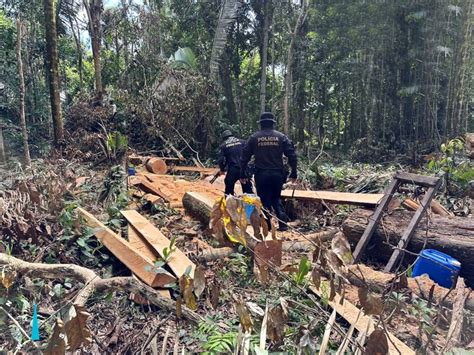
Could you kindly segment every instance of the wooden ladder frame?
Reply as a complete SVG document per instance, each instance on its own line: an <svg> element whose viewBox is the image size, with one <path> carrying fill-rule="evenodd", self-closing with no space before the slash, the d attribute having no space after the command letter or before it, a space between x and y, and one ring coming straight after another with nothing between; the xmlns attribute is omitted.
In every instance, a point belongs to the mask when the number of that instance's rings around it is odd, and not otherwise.
<svg viewBox="0 0 474 355"><path fill-rule="evenodd" d="M353 255L355 263L359 262L361 257L374 233L380 220L384 212L388 206L394 194L400 185L405 184L415 184L419 186L427 187L428 189L413 217L398 243L385 267L384 272L391 272L397 264L401 255L412 237L418 224L423 216L425 212L441 183L442 179L437 177L432 177L402 172L396 172L385 192L384 196L375 211L373 215L369 218L369 222L362 236L357 245Z"/></svg>

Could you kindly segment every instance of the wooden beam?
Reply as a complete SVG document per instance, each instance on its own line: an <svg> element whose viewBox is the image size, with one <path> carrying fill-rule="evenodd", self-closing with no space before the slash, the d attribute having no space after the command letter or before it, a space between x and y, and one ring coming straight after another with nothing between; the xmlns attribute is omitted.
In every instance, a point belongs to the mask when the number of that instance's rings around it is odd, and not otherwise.
<svg viewBox="0 0 474 355"><path fill-rule="evenodd" d="M288 189L282 191L282 198L293 198L305 200L326 201L324 202L339 204L364 205L377 205L381 201L384 196L383 194L348 193L344 192L326 191L297 190L296 190Z"/></svg>
<svg viewBox="0 0 474 355"><path fill-rule="evenodd" d="M441 179L437 179L436 185L429 188L422 201L420 206L415 213L409 225L402 236L397 246L384 269L385 272L390 272L396 267L400 257L404 251L413 235L418 224L425 213L426 209L430 206L430 203L434 195L438 189L441 183Z"/></svg>
<svg viewBox="0 0 474 355"><path fill-rule="evenodd" d="M105 246L108 249L124 264L145 283L152 287L163 287L168 284L176 282L176 280L170 273L155 273L152 269L154 265L153 261L135 249L131 244L108 228L94 217L93 215L81 208L77 208L79 215L83 217L85 222L89 227L94 229L95 235ZM151 267L150 271L147 270Z"/></svg>
<svg viewBox="0 0 474 355"><path fill-rule="evenodd" d="M140 179L140 185L139 183L140 188L146 192L154 194L161 197L162 198L167 202L171 201L170 200L169 196L168 196L162 192L159 188L155 186L151 183L147 181L148 180L144 177L139 177Z"/></svg>
<svg viewBox="0 0 474 355"><path fill-rule="evenodd" d="M354 263L357 263L360 259L372 236L377 228L379 222L382 217L384 211L389 204L400 183L397 179L392 179L389 185L386 190L386 192L372 217L371 217L367 226L364 233L359 241L353 254L354 259Z"/></svg>
<svg viewBox="0 0 474 355"><path fill-rule="evenodd" d="M439 178L426 176L415 174L403 172L397 172L394 177L394 179L398 179L400 182L419 185L419 186L430 187L435 187L438 182Z"/></svg>
<svg viewBox="0 0 474 355"><path fill-rule="evenodd" d="M209 175L214 174L217 172L218 168L211 168L192 166L171 166L170 165L169 170L173 171L190 172L196 172L205 174Z"/></svg>
<svg viewBox="0 0 474 355"><path fill-rule="evenodd" d="M130 244L136 251L140 253L146 257L150 260L154 261L159 258L159 254L155 252L153 248L145 241L133 226L129 224L128 227L128 239Z"/></svg>
<svg viewBox="0 0 474 355"><path fill-rule="evenodd" d="M345 299L341 305L341 297L337 293L333 301L327 301L330 306L342 317L351 324L360 332L366 332L367 330L368 336L375 328L373 318L367 315L353 304ZM391 340L388 340L389 354L415 355L415 352L403 342L389 332L387 335ZM309 286L310 290L320 297L322 297L322 293L321 289L317 289L313 286ZM330 289L329 282L325 280L321 282L322 288Z"/></svg>
<svg viewBox="0 0 474 355"><path fill-rule="evenodd" d="M127 211L121 211L122 214L127 220L158 254L163 258L165 257L163 250L169 248L171 241L162 234L160 230L153 225L144 217L134 210L129 210ZM191 267L190 277L193 278L196 266L182 251L177 248L171 254L166 262L175 275L179 278L184 274L189 267Z"/></svg>

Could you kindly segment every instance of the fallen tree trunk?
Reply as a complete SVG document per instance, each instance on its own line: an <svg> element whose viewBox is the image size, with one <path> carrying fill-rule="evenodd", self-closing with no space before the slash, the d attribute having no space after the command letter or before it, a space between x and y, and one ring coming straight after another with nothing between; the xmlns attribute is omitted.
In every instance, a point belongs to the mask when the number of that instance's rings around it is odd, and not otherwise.
<svg viewBox="0 0 474 355"><path fill-rule="evenodd" d="M346 275L347 279L352 285L360 287L368 286L370 290L380 293L385 293L389 289L391 284L395 277L395 274L375 270L368 266L361 264L357 264L349 266L349 271ZM443 300L445 305L452 307L455 302L455 296L452 292L444 299L449 290L436 284L426 276L424 275L414 278L407 278L408 283L407 288L413 293L419 297L426 299L430 298L430 291L434 284L435 286L432 292L432 301L438 304ZM467 309L474 310L474 294L471 294L467 299L465 303Z"/></svg>
<svg viewBox="0 0 474 355"><path fill-rule="evenodd" d="M215 202L215 200L201 193L195 192L187 192L183 197L183 205L187 213L191 216L207 226L209 223L211 210ZM293 241L285 241L282 247L284 251L308 251L314 249L315 243L327 241L333 238L337 231L337 229L331 229L329 230L305 235L305 239ZM248 247L253 250L258 241L249 231L245 231L245 235ZM226 257L225 253L224 251L220 257Z"/></svg>
<svg viewBox="0 0 474 355"><path fill-rule="evenodd" d="M419 253L426 243L425 248L432 248L448 254L461 262L461 276L465 278L470 286L474 285L474 220L467 218L434 216L429 219L423 217L406 249L412 252ZM383 262L387 261L393 252L393 248L398 242L413 216L413 212L398 210L384 217L381 221L369 244L368 250L373 252L366 251L366 255L370 255ZM356 245L364 231L373 212L369 210L357 209L342 223L343 230L350 243ZM404 260L410 262L414 261L415 256L405 253Z"/></svg>

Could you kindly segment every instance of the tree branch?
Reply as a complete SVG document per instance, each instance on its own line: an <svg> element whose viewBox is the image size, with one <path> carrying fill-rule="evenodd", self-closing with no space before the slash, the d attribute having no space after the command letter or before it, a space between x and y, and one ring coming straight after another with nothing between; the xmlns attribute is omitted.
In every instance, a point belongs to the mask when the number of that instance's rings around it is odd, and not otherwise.
<svg viewBox="0 0 474 355"><path fill-rule="evenodd" d="M32 278L55 279L63 279L67 277L77 280L85 284L74 299L74 304L83 307L94 292L123 291L141 295L147 299L149 303L167 311L174 313L176 309L176 304L174 300L165 298L154 289L144 284L138 280L132 277L118 277L103 279L92 270L87 268L72 264L53 264L31 263L0 252L0 266L4 265L13 268L18 274ZM184 318L196 324L205 319L197 313L183 306L182 309L182 314Z"/></svg>

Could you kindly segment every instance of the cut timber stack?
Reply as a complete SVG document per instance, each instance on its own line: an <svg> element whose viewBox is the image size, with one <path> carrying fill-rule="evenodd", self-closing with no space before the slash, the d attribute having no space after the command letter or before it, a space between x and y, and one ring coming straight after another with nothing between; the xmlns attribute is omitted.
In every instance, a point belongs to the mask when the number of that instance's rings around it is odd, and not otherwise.
<svg viewBox="0 0 474 355"><path fill-rule="evenodd" d="M136 246L134 246L108 228L99 221L91 214L79 207L77 210L79 214L84 220L89 227L94 229L95 236L102 242L109 251L113 254L145 283L152 287L161 287L174 282L177 280L170 274L165 272L161 273L152 272L154 260L136 250Z"/></svg>
<svg viewBox="0 0 474 355"><path fill-rule="evenodd" d="M158 229L145 218L136 211L132 210L121 211L122 214L145 241L145 242L150 248L164 259L166 258L166 263L178 278L184 275L189 267L189 275L192 279L194 276L195 264L180 250L176 248L167 258L163 250L170 247L171 241L163 235L159 229Z"/></svg>
<svg viewBox="0 0 474 355"><path fill-rule="evenodd" d="M459 260L462 265L461 276L465 278L471 286L474 285L474 220L469 218L432 216L429 220L428 227L426 216L419 224L408 246L407 250L418 253L424 246L426 240L426 247L441 251ZM412 218L413 212L397 210L383 218L374 234L369 245L370 254L384 262L389 259L393 251L391 247L386 243L387 237L391 245L396 245ZM361 209L356 209L343 223L343 231L352 244L356 244L364 232L373 211ZM405 259L412 261L414 257L405 253Z"/></svg>

